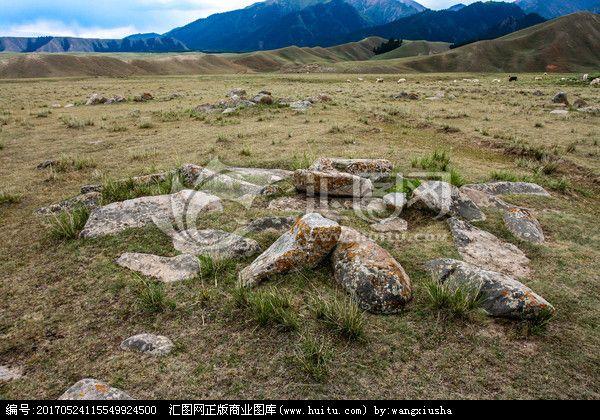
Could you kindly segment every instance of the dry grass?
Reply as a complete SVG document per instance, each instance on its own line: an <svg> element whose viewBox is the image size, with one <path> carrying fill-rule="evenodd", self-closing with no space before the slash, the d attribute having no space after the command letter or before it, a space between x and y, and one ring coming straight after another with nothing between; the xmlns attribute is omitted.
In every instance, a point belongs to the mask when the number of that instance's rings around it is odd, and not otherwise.
<svg viewBox="0 0 600 420"><path fill-rule="evenodd" d="M582 86L562 86L559 75L535 83L532 75L520 76L518 84L493 84L490 80L507 75L396 75L387 79L408 78L401 88L394 83L374 84L375 76L365 76L366 82L345 83L348 75L258 75L106 79L62 79L0 82L1 147L0 154L0 191L20 191L21 201L0 206L0 364L24 366L25 378L0 386L1 398L54 398L82 377L94 377L117 385L139 398L600 398L598 274L600 262L598 183L598 118L573 112L567 119L550 115L549 100L559 89L594 104L600 102L600 90ZM175 255L169 239L157 229L144 229L102 239L57 242L48 237L47 220L34 215L36 209L77 194L82 185L168 170L187 162L205 164L216 157L232 165L292 168L307 167L317 156L387 157L406 175L414 171L410 163L441 148L450 154L452 164L467 182L487 180L494 171L534 177L533 169L519 166L518 159L536 159L534 150L558 148L557 166L539 176L557 187L552 198L520 198L514 202L535 209L547 235L548 245L523 249L532 260L533 275L526 283L556 306L559 314L537 335L519 323L481 318L440 320L429 303L422 263L432 258L457 257L444 223L408 212L409 236L399 243L383 243L406 269L414 284L415 298L402 315L382 317L364 314L365 341L349 341L336 330L340 316L327 323L315 317L309 301L315 290L329 302L346 296L333 284L329 267L277 278L267 285L288 297L282 304L261 295L251 309L235 307L235 275L248 261L212 265L205 261L204 277L160 288L145 283L112 262L124 251ZM277 107L244 110L233 116L201 116L189 111L199 104L218 101L234 86L254 92L267 88L280 97L302 98L324 92L333 97L333 104L317 104L305 114ZM159 361L119 349L119 342L129 336L145 331L169 335L181 350ZM30 116L53 103L82 103L92 92L129 97L152 91L157 101L90 107L56 108L43 119ZM249 210L229 203L224 213L201 220L201 225L233 231L250 219L274 213L261 208ZM51 177L35 168L41 161L76 155L95 163L93 170L68 170ZM394 101L388 96L402 89L428 96L445 87L457 97L454 101ZM515 240L503 227L500 215L490 212L483 226L507 240ZM279 327L281 308L297 320L297 331ZM528 144L525 157L510 152L518 140ZM127 131L106 129L100 121L127 127ZM368 228L350 214L348 224L363 229ZM185 92L185 96L164 102L173 92ZM480 78L480 85L460 81L464 78ZM442 129L450 120L459 131ZM258 238L265 247L275 238ZM540 97L530 94L538 88L545 93ZM572 188L562 189L563 178Z"/></svg>

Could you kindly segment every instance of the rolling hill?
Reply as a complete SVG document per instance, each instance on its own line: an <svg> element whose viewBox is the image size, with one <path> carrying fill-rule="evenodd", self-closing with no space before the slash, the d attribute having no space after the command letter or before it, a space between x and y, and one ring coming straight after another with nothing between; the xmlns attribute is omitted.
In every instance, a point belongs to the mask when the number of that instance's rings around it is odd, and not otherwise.
<svg viewBox="0 0 600 420"><path fill-rule="evenodd" d="M384 60L420 56L428 56L433 54L437 54L448 51L450 48L451 44L443 42L415 41L405 40L400 47L392 51L372 57L372 60Z"/></svg>

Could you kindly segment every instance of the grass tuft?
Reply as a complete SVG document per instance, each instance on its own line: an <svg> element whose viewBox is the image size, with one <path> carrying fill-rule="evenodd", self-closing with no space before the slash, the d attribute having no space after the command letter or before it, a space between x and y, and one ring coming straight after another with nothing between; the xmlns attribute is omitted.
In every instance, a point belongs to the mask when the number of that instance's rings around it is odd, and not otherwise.
<svg viewBox="0 0 600 420"><path fill-rule="evenodd" d="M450 288L447 284L434 280L430 280L424 284L427 292L428 303L430 307L437 311L451 316L455 318L464 318L481 308L482 302L480 292L480 288L474 289L470 289L463 287Z"/></svg>
<svg viewBox="0 0 600 420"><path fill-rule="evenodd" d="M336 297L330 300L326 300L320 296L315 296L311 301L311 310L317 319L321 320L329 329L351 340L362 340L365 336L365 318L363 312L354 301L350 298L341 299Z"/></svg>
<svg viewBox="0 0 600 420"><path fill-rule="evenodd" d="M0 205L6 205L15 204L19 203L22 199L22 195L18 193L11 193L3 191L0 191Z"/></svg>
<svg viewBox="0 0 600 420"><path fill-rule="evenodd" d="M333 358L334 352L329 343L322 339L318 339L306 336L302 338L299 344L295 354L294 360L299 368L313 379L320 382L326 379L329 373L329 364Z"/></svg>
<svg viewBox="0 0 600 420"><path fill-rule="evenodd" d="M447 152L443 150L435 150L431 155L420 158L414 158L411 165L415 168L419 168L427 171L434 172L445 172L449 170L450 158Z"/></svg>
<svg viewBox="0 0 600 420"><path fill-rule="evenodd" d="M90 213L88 208L82 205L73 208L71 211L64 211L54 216L50 221L50 235L56 240L64 240L77 239L85 226L89 217Z"/></svg>
<svg viewBox="0 0 600 420"><path fill-rule="evenodd" d="M138 306L141 311L148 313L159 313L168 310L174 310L176 307L176 303L167 297L164 284L156 281L144 279L138 276L137 299Z"/></svg>
<svg viewBox="0 0 600 420"><path fill-rule="evenodd" d="M270 290L254 292L242 287L234 289L234 300L237 306L249 312L252 317L262 327L272 326L285 331L297 331L300 325L298 317L292 306L291 300L291 296L285 292L276 289Z"/></svg>

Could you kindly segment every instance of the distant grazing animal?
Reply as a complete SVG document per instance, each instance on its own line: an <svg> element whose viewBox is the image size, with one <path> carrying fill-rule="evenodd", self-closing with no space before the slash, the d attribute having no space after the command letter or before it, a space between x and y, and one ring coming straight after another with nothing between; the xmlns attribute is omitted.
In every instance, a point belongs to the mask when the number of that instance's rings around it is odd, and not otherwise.
<svg viewBox="0 0 600 420"><path fill-rule="evenodd" d="M535 78L536 81L541 81L543 78L539 76L538 76L536 77Z"/></svg>
<svg viewBox="0 0 600 420"><path fill-rule="evenodd" d="M383 83L384 81L384 79L380 78L379 77L376 81L376 83Z"/></svg>
<svg viewBox="0 0 600 420"><path fill-rule="evenodd" d="M402 78L398 80L398 83L402 83L406 82L406 79L404 78Z"/></svg>
<svg viewBox="0 0 600 420"><path fill-rule="evenodd" d="M509 78L509 82L514 82L518 81L518 77L516 76L510 76Z"/></svg>

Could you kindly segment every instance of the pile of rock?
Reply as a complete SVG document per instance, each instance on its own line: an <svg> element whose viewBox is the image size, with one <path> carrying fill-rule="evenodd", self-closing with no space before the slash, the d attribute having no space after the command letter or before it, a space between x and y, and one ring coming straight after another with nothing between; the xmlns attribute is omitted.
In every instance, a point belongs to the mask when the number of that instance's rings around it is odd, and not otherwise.
<svg viewBox="0 0 600 420"><path fill-rule="evenodd" d="M120 95L116 95L112 97L108 98L100 94L94 93L88 99L86 103L87 106L90 106L104 104L108 105L113 104L126 102L127 100L126 98ZM146 95L151 95L149 94L143 94Z"/></svg>

